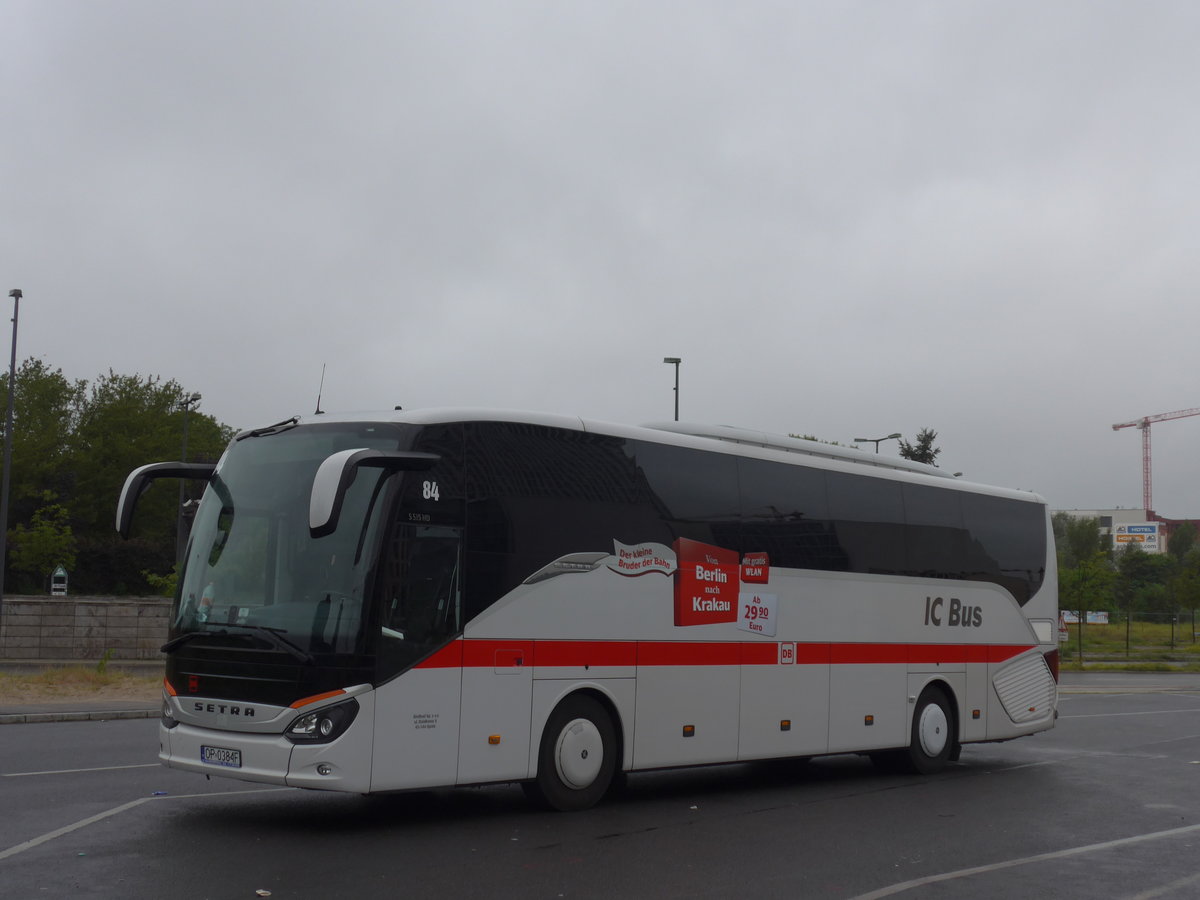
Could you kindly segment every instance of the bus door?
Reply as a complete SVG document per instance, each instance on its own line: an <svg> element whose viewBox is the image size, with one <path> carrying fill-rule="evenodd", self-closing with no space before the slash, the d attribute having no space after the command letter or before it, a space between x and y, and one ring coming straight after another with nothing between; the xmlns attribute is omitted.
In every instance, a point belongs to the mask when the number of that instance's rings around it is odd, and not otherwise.
<svg viewBox="0 0 1200 900"><path fill-rule="evenodd" d="M459 733L459 705L462 686L462 643L456 639L462 626L461 528L444 525L404 525L393 527L383 551L375 594L381 614L378 639L376 716L371 790L444 785L456 782Z"/></svg>

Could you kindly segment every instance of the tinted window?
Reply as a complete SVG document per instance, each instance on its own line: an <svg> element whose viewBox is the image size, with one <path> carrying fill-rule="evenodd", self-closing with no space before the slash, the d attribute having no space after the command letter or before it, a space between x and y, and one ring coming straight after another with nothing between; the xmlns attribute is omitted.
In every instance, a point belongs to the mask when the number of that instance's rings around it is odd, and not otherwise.
<svg viewBox="0 0 1200 900"><path fill-rule="evenodd" d="M809 569L846 570L848 562L834 535L829 513L824 470L751 459L739 459L738 464L742 529L740 550L744 553L767 552L771 565Z"/></svg>
<svg viewBox="0 0 1200 900"><path fill-rule="evenodd" d="M827 472L830 512L836 537L842 551L847 557L850 571L878 574L906 574L908 569L905 547L905 517L900 483L878 478L838 472Z"/></svg>
<svg viewBox="0 0 1200 900"><path fill-rule="evenodd" d="M1021 604L1025 603L1041 585L1045 575L1046 527L1043 507L1039 504L983 495L963 493L962 498L965 524L971 538L972 562L977 562L981 571L970 576L996 582L1011 592Z"/></svg>
<svg viewBox="0 0 1200 900"><path fill-rule="evenodd" d="M465 471L463 463L463 425L456 423L426 426L419 433L414 443L413 450L437 454L441 459L429 470L404 474L400 503L405 514L402 520L409 524L443 524L461 526L463 522L465 495Z"/></svg>
<svg viewBox="0 0 1200 900"><path fill-rule="evenodd" d="M612 552L614 539L626 542L663 539L667 533L632 459L625 453L623 439L522 423L472 423L467 426L468 484L468 522L465 590L467 618L476 614L547 564L568 553Z"/></svg>
<svg viewBox="0 0 1200 900"><path fill-rule="evenodd" d="M1044 509L1038 504L962 493L949 484L945 488L673 446L520 423L471 423L466 427L467 517L465 612L468 619L546 565L570 553L612 552L613 541L671 543L682 536L744 553L765 552L777 567L994 581L1012 592L1022 604L1038 589L1044 570Z"/></svg>
<svg viewBox="0 0 1200 900"><path fill-rule="evenodd" d="M965 578L970 548L967 532L964 527L960 492L922 485L904 484L902 490L907 527L906 534L906 547L909 574L919 577Z"/></svg>
<svg viewBox="0 0 1200 900"><path fill-rule="evenodd" d="M669 531L655 539L669 544L678 536L733 549L738 547L738 527L737 458L729 455L644 442L630 442L629 448L637 477L649 494L649 499Z"/></svg>

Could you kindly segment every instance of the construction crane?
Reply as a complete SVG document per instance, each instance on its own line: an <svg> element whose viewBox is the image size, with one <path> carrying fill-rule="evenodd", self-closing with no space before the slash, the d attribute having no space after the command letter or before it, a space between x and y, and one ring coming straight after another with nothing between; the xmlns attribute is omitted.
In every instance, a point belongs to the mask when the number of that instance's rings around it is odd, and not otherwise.
<svg viewBox="0 0 1200 900"><path fill-rule="evenodd" d="M1147 416L1127 422L1119 423L1112 425L1114 431L1124 428L1133 427L1139 428L1142 433L1143 459L1143 497L1145 510L1149 513L1152 509L1151 446L1151 432L1150 427L1152 423L1200 415L1200 408L1192 408L1178 411Z"/></svg>

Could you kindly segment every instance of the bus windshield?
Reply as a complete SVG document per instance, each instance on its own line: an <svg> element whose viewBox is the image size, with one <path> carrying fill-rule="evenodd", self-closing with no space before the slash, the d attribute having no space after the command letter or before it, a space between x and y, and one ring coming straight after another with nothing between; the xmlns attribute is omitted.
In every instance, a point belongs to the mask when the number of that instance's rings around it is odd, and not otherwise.
<svg viewBox="0 0 1200 900"><path fill-rule="evenodd" d="M232 643L263 645L309 663L316 655L363 653L366 585L378 548L388 474L378 469L361 470L345 495L343 527L320 539L311 537L308 520L310 487L317 468L331 453L354 448L394 450L406 443L410 427L382 424L358 426L339 424L304 426L266 433L250 433L231 446L207 489L191 531L172 618L170 647L203 635L232 635Z"/></svg>

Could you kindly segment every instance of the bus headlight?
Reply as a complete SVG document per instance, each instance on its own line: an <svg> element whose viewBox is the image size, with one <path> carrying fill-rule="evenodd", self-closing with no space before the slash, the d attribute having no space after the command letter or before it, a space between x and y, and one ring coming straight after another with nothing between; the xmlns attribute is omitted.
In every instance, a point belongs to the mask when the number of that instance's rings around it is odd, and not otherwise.
<svg viewBox="0 0 1200 900"><path fill-rule="evenodd" d="M294 743L302 743L306 744L331 742L345 732L354 720L359 709L359 705L355 699L351 700L299 716L285 731L285 737Z"/></svg>

